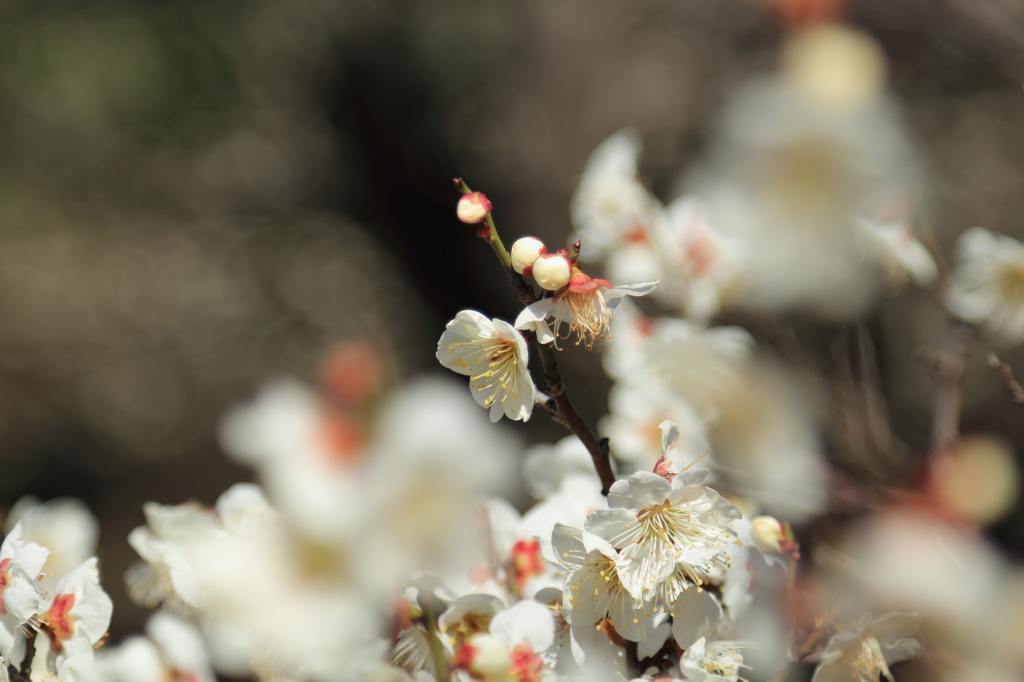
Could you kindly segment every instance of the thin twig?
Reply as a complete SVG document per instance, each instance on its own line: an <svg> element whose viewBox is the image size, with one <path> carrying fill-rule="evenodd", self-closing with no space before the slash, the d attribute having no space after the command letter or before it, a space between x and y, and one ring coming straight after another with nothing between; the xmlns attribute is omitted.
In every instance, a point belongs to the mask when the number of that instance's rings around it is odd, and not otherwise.
<svg viewBox="0 0 1024 682"><path fill-rule="evenodd" d="M1000 377L1012 401L1018 405L1024 406L1024 387L1015 379L1012 368L1006 363L1001 361L995 353L990 351L987 357L987 363Z"/></svg>
<svg viewBox="0 0 1024 682"><path fill-rule="evenodd" d="M967 325L950 319L947 326L947 331L939 361L939 369L937 373L939 384L939 390L937 395L932 437L932 448L936 451L944 449L953 443L959 435L959 426L962 408L962 387L967 361L976 339L973 329Z"/></svg>
<svg viewBox="0 0 1024 682"><path fill-rule="evenodd" d="M616 478L612 469L608 439L599 437L578 412L569 397L551 345L537 343L535 333L523 330L523 335L536 349L541 362L548 397L541 405L552 413L552 418L563 425L580 439L590 454L601 482L603 495L607 495ZM530 305L538 300L533 288L512 267L509 255L502 242L489 212L485 218L486 229L479 230L478 235L489 243L508 274L510 282L524 305ZM472 191L462 179L456 179L455 184L464 195Z"/></svg>

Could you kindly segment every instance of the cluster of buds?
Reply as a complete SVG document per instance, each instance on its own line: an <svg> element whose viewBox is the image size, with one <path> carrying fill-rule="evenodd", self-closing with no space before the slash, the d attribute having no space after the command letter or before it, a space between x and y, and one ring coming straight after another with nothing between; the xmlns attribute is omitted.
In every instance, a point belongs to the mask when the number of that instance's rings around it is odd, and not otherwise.
<svg viewBox="0 0 1024 682"><path fill-rule="evenodd" d="M572 278L576 260L567 249L560 249L550 254L544 243L533 237L523 237L514 242L511 254L512 268L520 274L532 276L544 290L557 291L567 286Z"/></svg>

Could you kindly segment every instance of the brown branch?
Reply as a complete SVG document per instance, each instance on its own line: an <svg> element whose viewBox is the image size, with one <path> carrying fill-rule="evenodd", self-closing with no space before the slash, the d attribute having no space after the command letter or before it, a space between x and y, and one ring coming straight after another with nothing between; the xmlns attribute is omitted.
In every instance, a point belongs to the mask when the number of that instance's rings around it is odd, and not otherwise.
<svg viewBox="0 0 1024 682"><path fill-rule="evenodd" d="M1001 361L995 353L990 351L987 357L987 363L999 376L1003 383L1013 402L1018 405L1024 406L1024 387L1015 379L1012 368L1007 364Z"/></svg>
<svg viewBox="0 0 1024 682"><path fill-rule="evenodd" d="M548 398L539 403L552 413L552 418L563 425L580 439L590 454L602 486L602 493L606 496L616 479L612 469L608 439L599 437L578 412L568 396L551 344L538 344L534 332L522 331L523 335L536 349L541 362ZM508 253L500 239L492 217L489 212L485 219L487 229L477 233L491 245L507 273L510 281L523 305L529 305L539 300L531 286L512 268ZM472 192L462 179L456 179L454 183L464 195Z"/></svg>

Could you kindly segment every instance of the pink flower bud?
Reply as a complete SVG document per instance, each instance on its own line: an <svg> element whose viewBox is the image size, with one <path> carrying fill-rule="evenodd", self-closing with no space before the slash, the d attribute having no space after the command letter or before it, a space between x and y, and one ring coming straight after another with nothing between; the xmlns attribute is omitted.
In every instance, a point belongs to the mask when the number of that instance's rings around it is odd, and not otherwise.
<svg viewBox="0 0 1024 682"><path fill-rule="evenodd" d="M517 273L524 274L530 274L528 270L540 256L547 253L546 247L540 240L533 237L524 237L519 239L514 243L510 254L513 268Z"/></svg>
<svg viewBox="0 0 1024 682"><path fill-rule="evenodd" d="M532 275L541 287L547 290L556 291L566 286L571 278L572 268L568 259L564 256L556 254L541 255L533 265Z"/></svg>
<svg viewBox="0 0 1024 682"><path fill-rule="evenodd" d="M492 209L492 204L482 192L472 192L461 197L458 203L457 210L457 215L460 220L465 223L472 224L480 223Z"/></svg>

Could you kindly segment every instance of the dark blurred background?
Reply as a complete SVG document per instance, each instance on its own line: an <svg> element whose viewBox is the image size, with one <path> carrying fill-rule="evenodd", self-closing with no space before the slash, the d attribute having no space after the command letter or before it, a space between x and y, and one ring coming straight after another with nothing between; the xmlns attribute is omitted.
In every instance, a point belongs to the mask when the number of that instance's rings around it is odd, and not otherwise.
<svg viewBox="0 0 1024 682"><path fill-rule="evenodd" d="M287 373L313 380L324 357L344 339L369 339L388 353L395 377L438 369L432 353L444 325L459 309L474 308L511 321L519 307L487 247L454 218L454 176L489 194L505 241L530 233L559 246L569 231L568 202L591 149L616 129L633 125L647 140L641 172L661 199L673 199L689 164L701 160L732 88L774 67L783 32L770 9L755 0L294 0L121 2L117 0L1 1L0 13L0 505L9 506L22 495L81 497L100 518L104 583L115 599L112 639L140 629L145 612L128 602L120 576L135 558L124 538L142 520L143 501L212 503L227 486L252 474L226 460L216 441L217 422L228 407L252 395L262 382ZM879 40L890 62L891 88L924 168L928 215L947 255L955 238L972 224L1024 239L1024 3L1017 0L850 0L847 17ZM927 444L935 386L913 361L919 347L940 343L943 313L926 291L910 290L883 300L864 323L871 332L895 433L913 459ZM998 433L1020 451L1024 443L1024 416L977 352L967 375L965 429ZM796 337L810 366L831 385L835 329L795 318L769 333L753 329L765 347ZM569 385L584 415L594 421L604 413L607 382L595 358L572 346L564 355ZM992 530L1011 554L1024 548L1020 512ZM540 415L517 429L533 440L552 440L564 434ZM1024 369L1024 351L1001 350L1001 358Z"/></svg>

